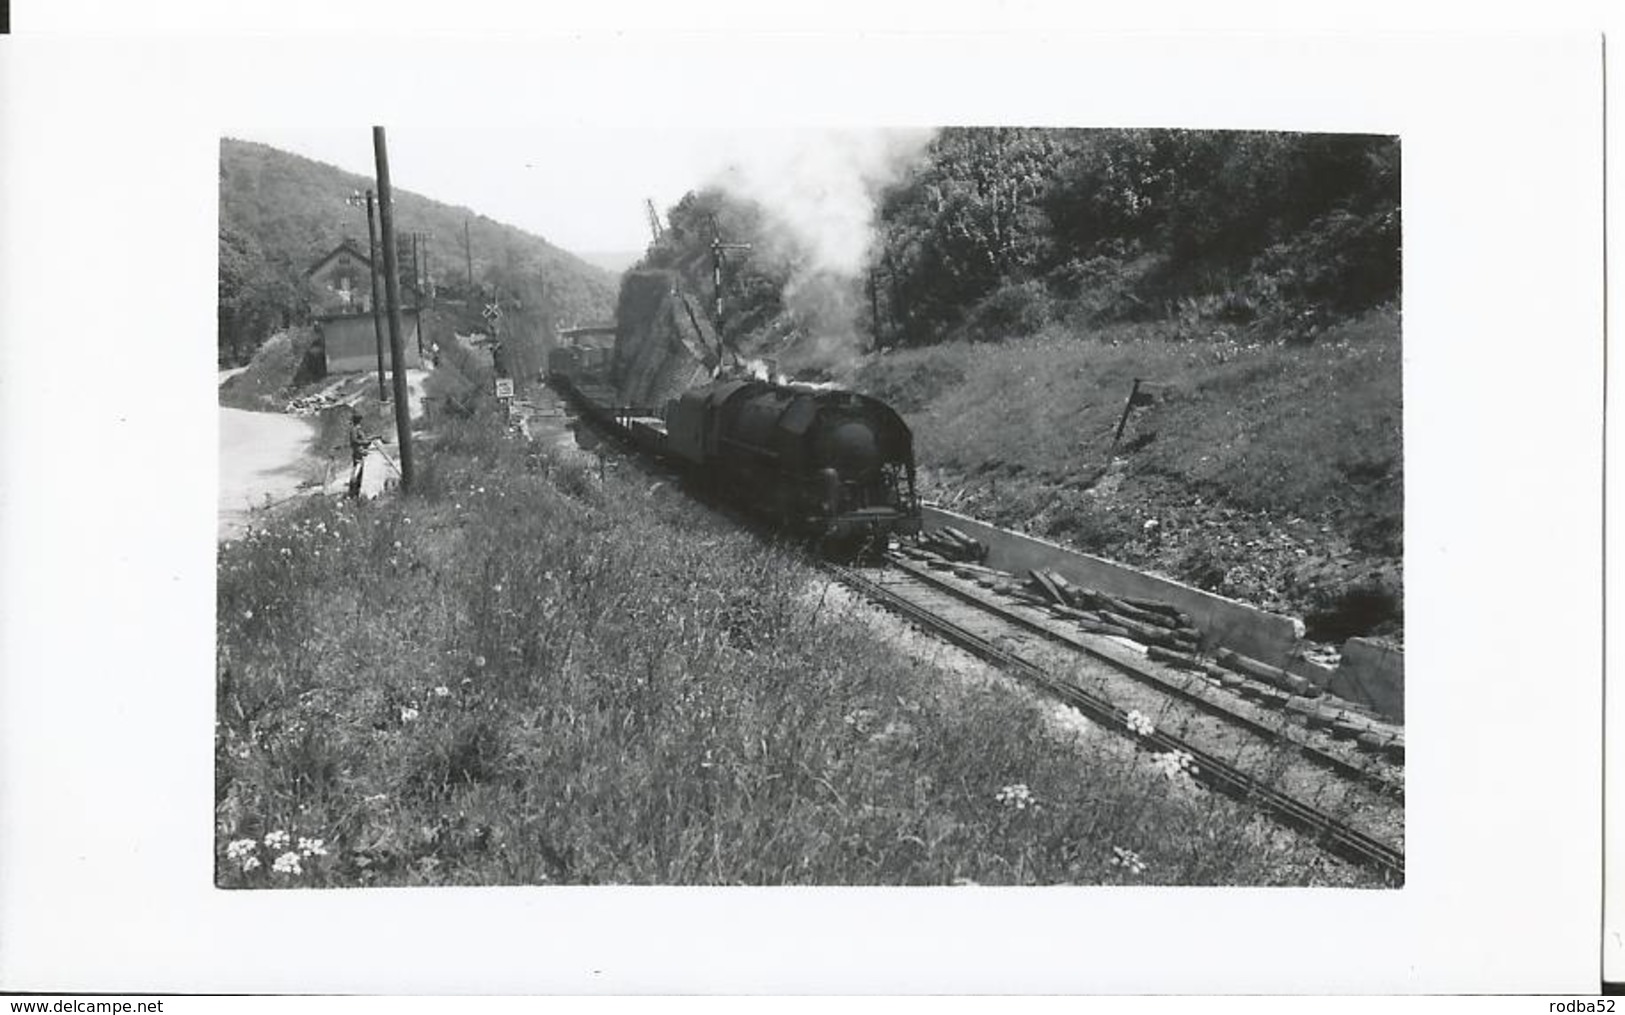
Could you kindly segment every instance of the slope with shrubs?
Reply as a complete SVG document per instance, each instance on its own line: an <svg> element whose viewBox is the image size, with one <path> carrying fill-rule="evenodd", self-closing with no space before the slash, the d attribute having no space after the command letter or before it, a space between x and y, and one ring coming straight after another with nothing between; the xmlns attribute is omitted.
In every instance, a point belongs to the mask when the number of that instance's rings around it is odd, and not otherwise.
<svg viewBox="0 0 1625 1015"><path fill-rule="evenodd" d="M856 605L822 589L814 572L629 468L613 465L602 479L592 465L541 446L502 439L488 399L472 418L442 420L413 495L372 504L316 499L221 551L218 582L217 879L223 887L570 883L797 884L1098 883L1371 884L1366 875L1335 862L1237 804L1157 772L1146 752L1100 734L1055 725L1035 698L1002 682L961 681L879 634Z"/></svg>
<svg viewBox="0 0 1625 1015"><path fill-rule="evenodd" d="M1397 312L1381 309L1332 328L1314 345L1172 341L1141 325L1114 327L1083 335L1057 329L995 345L962 342L871 357L851 377L852 385L896 404L914 429L927 495L959 510L1307 619L1310 637L1336 642L1353 635L1402 636L1403 474L1399 324ZM1134 410L1118 444L1113 438L1136 377L1151 403Z"/></svg>

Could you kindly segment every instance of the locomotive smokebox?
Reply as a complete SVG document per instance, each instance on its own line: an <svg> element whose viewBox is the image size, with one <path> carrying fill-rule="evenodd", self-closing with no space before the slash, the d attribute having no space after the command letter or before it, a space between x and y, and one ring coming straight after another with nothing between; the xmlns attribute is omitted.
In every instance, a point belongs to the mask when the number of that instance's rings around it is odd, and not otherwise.
<svg viewBox="0 0 1625 1015"><path fill-rule="evenodd" d="M878 471L882 458L873 429L862 420L845 420L820 435L819 459L836 470L844 478L851 479L870 476Z"/></svg>

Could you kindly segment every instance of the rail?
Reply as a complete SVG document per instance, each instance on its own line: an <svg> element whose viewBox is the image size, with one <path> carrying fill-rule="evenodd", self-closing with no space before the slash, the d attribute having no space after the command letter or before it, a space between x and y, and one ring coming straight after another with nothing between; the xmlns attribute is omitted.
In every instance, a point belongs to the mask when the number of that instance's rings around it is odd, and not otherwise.
<svg viewBox="0 0 1625 1015"><path fill-rule="evenodd" d="M1161 750L1185 752L1197 767L1196 779L1227 795L1257 804L1287 826L1313 835L1328 851L1354 863L1376 869L1393 884L1404 883L1404 858L1403 851L1353 828L1322 811L1274 789L1237 768L1171 734L1159 730L1138 738ZM818 565L858 593L929 632L933 633L1052 695L1109 729L1132 735L1127 712L1102 697L1055 677L1027 660L896 593L847 566L823 560Z"/></svg>

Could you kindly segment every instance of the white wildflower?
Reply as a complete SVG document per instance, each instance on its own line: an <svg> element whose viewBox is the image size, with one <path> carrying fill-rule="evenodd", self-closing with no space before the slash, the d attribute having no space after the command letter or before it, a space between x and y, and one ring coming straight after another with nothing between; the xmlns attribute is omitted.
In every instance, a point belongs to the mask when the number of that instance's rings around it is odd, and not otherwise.
<svg viewBox="0 0 1625 1015"><path fill-rule="evenodd" d="M1126 868L1130 873L1139 874L1144 872L1147 865L1135 851L1119 847L1113 847L1114 859L1110 862L1115 866Z"/></svg>
<svg viewBox="0 0 1625 1015"><path fill-rule="evenodd" d="M253 618L254 614L252 610L248 609L243 612L243 618L246 620L250 620Z"/></svg>
<svg viewBox="0 0 1625 1015"><path fill-rule="evenodd" d="M278 830L266 834L264 837L264 844L268 849L275 850L281 850L286 848L290 841L289 832Z"/></svg>
<svg viewBox="0 0 1625 1015"><path fill-rule="evenodd" d="M402 544L400 540L396 540L393 544L393 548L398 550L402 548Z"/></svg>
<svg viewBox="0 0 1625 1015"><path fill-rule="evenodd" d="M1195 775L1198 771L1189 752L1181 750L1172 750L1156 756L1151 763L1169 779L1176 779L1182 775Z"/></svg>
<svg viewBox="0 0 1625 1015"><path fill-rule="evenodd" d="M298 876L302 872L299 853L289 851L277 857L273 864L273 870L278 873Z"/></svg>
<svg viewBox="0 0 1625 1015"><path fill-rule="evenodd" d="M434 688L432 692L435 697L440 698L445 698L450 696L451 692L448 686L441 685Z"/></svg>
<svg viewBox="0 0 1625 1015"><path fill-rule="evenodd" d="M258 844L256 840L248 838L235 840L228 844L226 852L228 859L238 861L253 854Z"/></svg>
<svg viewBox="0 0 1625 1015"><path fill-rule="evenodd" d="M1140 736L1150 737L1155 731L1154 725L1148 716L1137 710L1131 710L1126 717L1125 722L1130 731Z"/></svg>
<svg viewBox="0 0 1625 1015"><path fill-rule="evenodd" d="M475 668L483 668L486 666L487 662L486 658L482 655L476 655L474 662Z"/></svg>
<svg viewBox="0 0 1625 1015"><path fill-rule="evenodd" d="M1028 786L1024 782L1005 786L997 793L995 798L999 803L1017 810L1022 810L1036 802Z"/></svg>
<svg viewBox="0 0 1625 1015"><path fill-rule="evenodd" d="M242 859L241 868L244 873L250 873L263 865L258 857L250 855Z"/></svg>
<svg viewBox="0 0 1625 1015"><path fill-rule="evenodd" d="M321 838L299 837L297 846L300 853L303 857L319 856L326 856L325 840Z"/></svg>
<svg viewBox="0 0 1625 1015"><path fill-rule="evenodd" d="M414 721L419 717L419 709L409 706L404 706L400 708L400 718L403 723Z"/></svg>

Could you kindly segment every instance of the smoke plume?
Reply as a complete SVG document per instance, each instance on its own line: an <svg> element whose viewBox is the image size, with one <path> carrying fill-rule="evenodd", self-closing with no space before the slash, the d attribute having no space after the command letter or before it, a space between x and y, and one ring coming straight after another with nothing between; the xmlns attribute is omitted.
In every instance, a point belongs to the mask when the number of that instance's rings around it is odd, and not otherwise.
<svg viewBox="0 0 1625 1015"><path fill-rule="evenodd" d="M876 202L882 190L901 176L931 140L934 131L923 129L763 130L740 135L725 167L712 183L761 206L767 214L766 254L789 268L782 298L794 332L800 335L793 357L807 364L830 365L852 357L858 351L857 324L861 310L861 276L875 238Z"/></svg>

